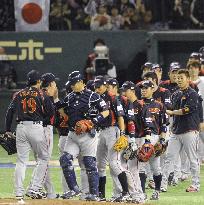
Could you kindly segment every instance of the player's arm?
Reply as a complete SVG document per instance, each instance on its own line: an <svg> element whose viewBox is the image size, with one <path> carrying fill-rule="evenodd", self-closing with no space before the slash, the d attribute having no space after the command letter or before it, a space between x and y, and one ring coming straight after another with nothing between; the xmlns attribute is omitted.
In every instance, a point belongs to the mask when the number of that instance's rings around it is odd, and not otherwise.
<svg viewBox="0 0 204 205"><path fill-rule="evenodd" d="M65 101L60 101L58 95L58 91L57 86L53 96L55 109L59 111L57 112L61 113L59 114L65 118L67 117L67 113L66 115L64 108L66 108L68 99L67 95L64 100Z"/></svg>
<svg viewBox="0 0 204 205"><path fill-rule="evenodd" d="M164 104L168 110L171 110L172 108L171 95L170 91L166 89L164 97Z"/></svg>
<svg viewBox="0 0 204 205"><path fill-rule="evenodd" d="M197 93L193 92L192 94L191 92L191 95L187 97L185 105L181 108L177 110L166 110L166 113L169 115L185 115L195 112L199 107L199 99L198 99L199 97Z"/></svg>
<svg viewBox="0 0 204 205"><path fill-rule="evenodd" d="M116 100L116 104L117 108L116 106L117 114L116 112L118 124L119 130L120 128L121 135L124 135L125 133L125 125L124 118L125 114L124 109L122 105L120 100L118 99Z"/></svg>
<svg viewBox="0 0 204 205"><path fill-rule="evenodd" d="M96 93L92 93L91 97L90 98L90 102L91 106L96 107L97 110L99 110L99 114L95 116L92 120L95 125L100 126L101 123L103 123L104 119L109 116L109 110L108 106L104 100L97 94Z"/></svg>
<svg viewBox="0 0 204 205"><path fill-rule="evenodd" d="M11 102L8 108L6 113L5 120L6 132L10 132L11 130L11 126L13 118L13 116L16 111L17 100L17 96L15 96L15 97Z"/></svg>

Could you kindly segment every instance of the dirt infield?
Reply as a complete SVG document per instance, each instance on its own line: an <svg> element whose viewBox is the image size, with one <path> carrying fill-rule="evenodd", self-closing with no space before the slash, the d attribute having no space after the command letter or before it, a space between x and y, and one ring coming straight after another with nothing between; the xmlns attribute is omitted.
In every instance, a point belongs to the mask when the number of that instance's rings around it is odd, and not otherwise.
<svg viewBox="0 0 204 205"><path fill-rule="evenodd" d="M18 205L22 204L31 205L100 205L105 203L103 202L90 202L75 200L47 200L24 200L25 203L18 203L17 200L11 199L0 199L0 205ZM105 202L106 205L118 205L118 203ZM145 202L145 205L149 205L151 204L146 204ZM128 203L123 203L126 204L128 205Z"/></svg>

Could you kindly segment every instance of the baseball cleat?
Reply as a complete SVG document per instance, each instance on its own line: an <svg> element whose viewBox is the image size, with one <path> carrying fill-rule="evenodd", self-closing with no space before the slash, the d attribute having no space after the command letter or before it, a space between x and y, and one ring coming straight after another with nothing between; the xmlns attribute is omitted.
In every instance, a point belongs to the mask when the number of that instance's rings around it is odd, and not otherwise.
<svg viewBox="0 0 204 205"><path fill-rule="evenodd" d="M148 188L155 189L155 184L153 180L149 180L148 186L150 187Z"/></svg>
<svg viewBox="0 0 204 205"><path fill-rule="evenodd" d="M132 200L132 198L129 193L121 193L121 195L113 199L111 202L131 202Z"/></svg>
<svg viewBox="0 0 204 205"><path fill-rule="evenodd" d="M181 178L179 179L182 181L186 181L188 179L188 175L186 174L182 174Z"/></svg>
<svg viewBox="0 0 204 205"><path fill-rule="evenodd" d="M20 200L24 198L23 196L16 196L16 200Z"/></svg>
<svg viewBox="0 0 204 205"><path fill-rule="evenodd" d="M189 186L186 190L186 192L191 192L191 193L195 192L199 192L199 189L194 187L195 186L190 185L192 186Z"/></svg>
<svg viewBox="0 0 204 205"><path fill-rule="evenodd" d="M89 193L85 199L87 201L100 201L100 198L96 195L90 194Z"/></svg>
<svg viewBox="0 0 204 205"><path fill-rule="evenodd" d="M45 199L47 196L48 195L44 192L40 190L36 191L32 190L30 190L26 193L26 197L27 196L33 199Z"/></svg>
<svg viewBox="0 0 204 205"><path fill-rule="evenodd" d="M159 191L155 190L152 195L150 199L151 200L159 200L159 194L160 196Z"/></svg>
<svg viewBox="0 0 204 205"><path fill-rule="evenodd" d="M161 187L160 190L162 192L167 192L167 188L163 187Z"/></svg>
<svg viewBox="0 0 204 205"><path fill-rule="evenodd" d="M81 193L82 192L78 191L71 190L67 192L60 196L60 198L65 199L69 199L80 195Z"/></svg>

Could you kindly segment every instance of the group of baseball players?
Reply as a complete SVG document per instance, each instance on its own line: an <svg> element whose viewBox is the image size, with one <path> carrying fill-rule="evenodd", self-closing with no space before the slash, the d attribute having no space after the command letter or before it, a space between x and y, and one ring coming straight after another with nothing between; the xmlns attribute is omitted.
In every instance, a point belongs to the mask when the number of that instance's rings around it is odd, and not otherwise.
<svg viewBox="0 0 204 205"><path fill-rule="evenodd" d="M192 180L191 186L187 187L186 192L198 192L200 188L200 163L203 159L204 142L203 105L202 96L204 96L204 77L199 76L204 62L200 53L192 53L184 70L178 62L172 62L169 66L169 81L161 81L162 69L159 64L145 63L142 67L142 81L136 84L130 81L125 81L120 89L116 79L97 76L85 84L82 75L78 70L68 74L68 80L65 86L66 92L64 99L59 100L55 76L51 73L40 74L34 69L27 74L27 87L14 94L13 98L8 108L5 121L7 133L11 132L12 119L15 113L17 122L16 135L17 159L15 173L15 192L17 200L22 200L25 195L33 199L40 199L45 198L52 199L59 198L68 199L78 196L80 200L95 201L106 201L106 171L108 165L113 183L111 202L121 202L144 203L147 198L145 191L147 187L154 188L150 200L158 200L161 192L167 192L167 185L175 185L191 176ZM50 178L48 165L52 154L53 144L53 126L58 130L60 155L59 160L62 171L62 183L63 193L60 197L55 191ZM32 149L36 160L36 164L29 187L25 190L23 184L25 177L26 165L29 159L29 153ZM81 173L80 187L76 178L74 162L77 158Z"/></svg>

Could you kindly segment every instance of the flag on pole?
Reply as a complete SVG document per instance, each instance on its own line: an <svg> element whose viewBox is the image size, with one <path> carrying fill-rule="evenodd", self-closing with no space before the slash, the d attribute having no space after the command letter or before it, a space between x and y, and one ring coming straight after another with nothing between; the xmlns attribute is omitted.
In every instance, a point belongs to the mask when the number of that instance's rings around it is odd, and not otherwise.
<svg viewBox="0 0 204 205"><path fill-rule="evenodd" d="M50 4L50 0L16 0L14 1L15 5L15 9L16 27L16 31L48 31L49 29L49 18Z"/></svg>

